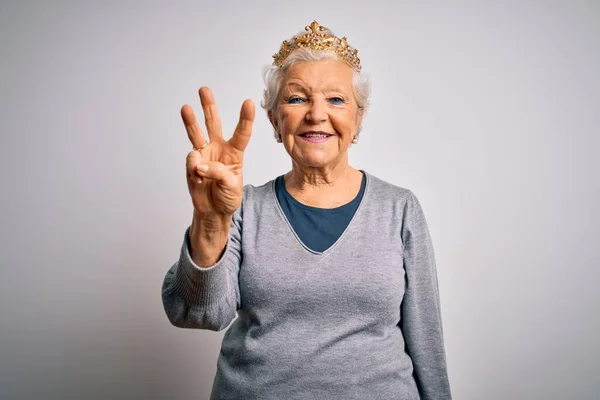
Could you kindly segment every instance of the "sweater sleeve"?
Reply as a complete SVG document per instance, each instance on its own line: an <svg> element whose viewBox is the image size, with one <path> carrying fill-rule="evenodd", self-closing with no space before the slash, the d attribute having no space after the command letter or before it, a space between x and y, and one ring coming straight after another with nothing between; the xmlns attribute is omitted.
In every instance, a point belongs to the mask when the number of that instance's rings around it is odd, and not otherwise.
<svg viewBox="0 0 600 400"><path fill-rule="evenodd" d="M414 194L410 193L405 206L404 221L402 229L402 238L404 246L404 267L406 275L406 289L401 308L401 327L406 345L406 349L413 362L414 372L420 395L422 400L447 400L452 398L448 378L444 345L440 302L434 253L430 235L424 215L419 202Z"/></svg>
<svg viewBox="0 0 600 400"><path fill-rule="evenodd" d="M227 327L235 318L240 305L240 293L238 283L238 275L242 259L241 246L241 234L242 220L240 207L233 216L229 238L224 251L217 263L207 268L199 268L192 260L189 249L189 226L185 233L184 240L178 261L169 269L164 280L162 290L162 300L165 311L171 323L177 327L203 329L219 331Z"/></svg>

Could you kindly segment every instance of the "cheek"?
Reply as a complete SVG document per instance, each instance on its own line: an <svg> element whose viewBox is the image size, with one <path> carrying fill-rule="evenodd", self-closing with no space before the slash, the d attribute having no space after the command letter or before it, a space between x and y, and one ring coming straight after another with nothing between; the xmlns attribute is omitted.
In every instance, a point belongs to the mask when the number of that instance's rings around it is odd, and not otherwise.
<svg viewBox="0 0 600 400"><path fill-rule="evenodd" d="M338 115L334 118L332 118L332 122L336 130L341 134L345 136L353 135L356 130L357 126L358 119L357 121L357 116L353 113L349 112L345 112L345 113Z"/></svg>
<svg viewBox="0 0 600 400"><path fill-rule="evenodd" d="M280 127L284 129L285 130L293 129L294 128L301 123L302 119L302 117L299 113L285 112L281 112L280 115L279 121Z"/></svg>

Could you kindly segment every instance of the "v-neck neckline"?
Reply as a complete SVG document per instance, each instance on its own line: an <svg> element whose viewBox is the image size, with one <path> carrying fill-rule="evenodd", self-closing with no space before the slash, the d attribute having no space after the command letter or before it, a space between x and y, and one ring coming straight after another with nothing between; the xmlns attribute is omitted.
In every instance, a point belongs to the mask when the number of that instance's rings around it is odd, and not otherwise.
<svg viewBox="0 0 600 400"><path fill-rule="evenodd" d="M361 170L365 178L365 187L363 195L354 214L342 233L332 245L323 251L316 251L310 248L302 241L285 214L277 197L275 186L277 178L273 179L271 183L271 189L272 199L283 221L287 226L299 245L306 251L312 254L312 255L321 256L327 255L332 252L345 237L359 216L369 193L370 183L371 178L369 174L363 170Z"/></svg>

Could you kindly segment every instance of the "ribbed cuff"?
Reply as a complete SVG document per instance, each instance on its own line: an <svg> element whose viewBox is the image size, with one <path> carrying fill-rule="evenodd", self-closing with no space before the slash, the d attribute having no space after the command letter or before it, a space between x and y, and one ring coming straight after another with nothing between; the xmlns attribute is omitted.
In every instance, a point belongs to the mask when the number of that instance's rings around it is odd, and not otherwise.
<svg viewBox="0 0 600 400"><path fill-rule="evenodd" d="M189 227L185 233L184 241L181 249L179 261L174 280L173 290L189 305L209 305L219 302L227 293L227 269L225 265L225 261L230 245L228 240L224 251L220 259L213 265L209 267L200 267L195 264L191 257L188 245L189 241Z"/></svg>

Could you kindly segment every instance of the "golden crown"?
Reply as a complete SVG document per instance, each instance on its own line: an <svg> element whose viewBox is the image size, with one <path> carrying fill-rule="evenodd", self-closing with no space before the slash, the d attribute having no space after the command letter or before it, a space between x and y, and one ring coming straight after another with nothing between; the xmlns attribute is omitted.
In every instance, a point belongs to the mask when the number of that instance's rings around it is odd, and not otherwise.
<svg viewBox="0 0 600 400"><path fill-rule="evenodd" d="M321 32L329 28L319 25L315 20L309 25L304 28L309 33L305 33L294 36L290 41L284 40L278 53L273 56L274 60L273 65L281 67L290 53L299 48L308 48L318 51L326 51L335 53L338 58L348 63L357 70L361 70L360 60L357 55L358 51L348 45L346 37L339 38L329 33Z"/></svg>

